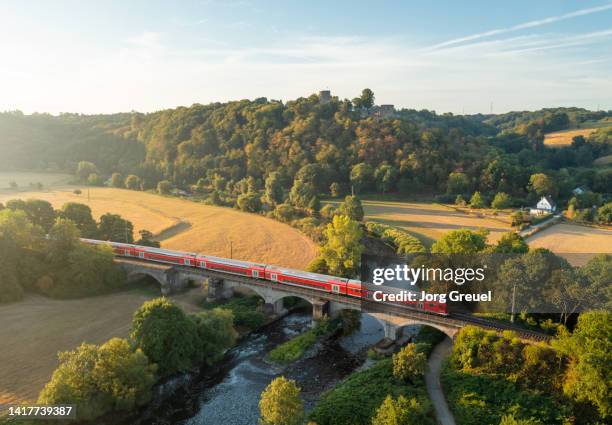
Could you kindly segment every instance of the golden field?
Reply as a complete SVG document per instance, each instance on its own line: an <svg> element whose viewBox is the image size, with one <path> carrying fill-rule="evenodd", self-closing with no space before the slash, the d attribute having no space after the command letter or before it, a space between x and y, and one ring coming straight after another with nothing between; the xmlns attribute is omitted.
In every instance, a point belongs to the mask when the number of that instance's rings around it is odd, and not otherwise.
<svg viewBox="0 0 612 425"><path fill-rule="evenodd" d="M245 213L228 208L210 206L186 200L161 196L149 193L110 188L93 188L81 187L82 192L79 196L73 193L76 187L66 186L58 189L28 192L0 191L0 203L15 198L27 199L32 198L48 200L56 209L68 202L79 202L89 205L96 218L107 212L119 214L134 223L136 237L140 229L146 229L157 235L164 248L180 250L218 256L229 257L231 245L234 258L303 269L316 255L317 247L312 241L297 230L283 223L254 214Z"/></svg>
<svg viewBox="0 0 612 425"><path fill-rule="evenodd" d="M549 249L557 254L565 257L571 263L576 266L582 265L588 261L591 257L598 253L605 253L612 254L612 230L565 223L554 225L535 234L528 239L529 246L533 248L539 247Z"/></svg>
<svg viewBox="0 0 612 425"><path fill-rule="evenodd" d="M132 315L144 302L159 295L153 290L134 289L129 291L108 295L75 300L55 300L33 295L20 302L0 306L0 338L3 342L3 348L0 352L0 404L4 404L35 400L58 364L57 353L61 351L73 350L83 342L100 344L113 337L127 337L131 324ZM202 310L195 304L205 296L201 290L193 288L188 292L172 297L186 312Z"/></svg>
<svg viewBox="0 0 612 425"><path fill-rule="evenodd" d="M598 128L585 128L581 129L574 129L555 132L545 134L544 143L545 145L555 147L560 147L567 146L571 145L573 137L581 135L587 138L592 133L598 130Z"/></svg>
<svg viewBox="0 0 612 425"><path fill-rule="evenodd" d="M478 213L470 214L468 212L458 211L442 205L429 203L382 201L367 200L363 202L364 211L367 220L377 221L403 229L412 234L420 240L428 247L436 240L449 231L464 228L475 230L482 228L486 229L490 232L487 240L491 243L496 242L502 234L511 231L510 220L507 214L501 213L497 216L488 215L479 218Z"/></svg>

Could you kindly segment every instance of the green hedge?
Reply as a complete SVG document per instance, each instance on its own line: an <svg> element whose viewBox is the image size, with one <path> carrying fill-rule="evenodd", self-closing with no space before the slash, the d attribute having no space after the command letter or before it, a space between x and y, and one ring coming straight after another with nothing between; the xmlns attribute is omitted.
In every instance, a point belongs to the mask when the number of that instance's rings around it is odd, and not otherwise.
<svg viewBox="0 0 612 425"><path fill-rule="evenodd" d="M380 223L374 222L366 222L365 226L368 232L373 235L394 246L398 254L423 253L427 251L423 244L415 237L404 231L394 227Z"/></svg>

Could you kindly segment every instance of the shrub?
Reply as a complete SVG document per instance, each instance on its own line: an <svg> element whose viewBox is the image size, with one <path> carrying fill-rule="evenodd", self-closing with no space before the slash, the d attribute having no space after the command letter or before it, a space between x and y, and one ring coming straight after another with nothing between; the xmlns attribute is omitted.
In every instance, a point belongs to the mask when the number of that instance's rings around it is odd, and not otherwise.
<svg viewBox="0 0 612 425"><path fill-rule="evenodd" d="M366 229L371 234L394 246L398 254L421 253L426 252L426 249L418 239L411 235L399 229L380 223L370 222L366 222Z"/></svg>
<svg viewBox="0 0 612 425"><path fill-rule="evenodd" d="M415 382L425 374L427 367L427 356L421 351L419 351L417 345L413 343L409 343L397 353L393 355L393 375L398 379L405 381Z"/></svg>
<svg viewBox="0 0 612 425"><path fill-rule="evenodd" d="M308 349L313 346L316 341L317 337L314 330L311 329L286 342L281 344L276 347L269 353L268 358L274 362L283 363L291 363L301 358Z"/></svg>
<svg viewBox="0 0 612 425"><path fill-rule="evenodd" d="M512 201L511 197L507 194L503 192L498 192L495 196L491 204L491 207L497 209L505 209L510 207L512 203Z"/></svg>
<svg viewBox="0 0 612 425"><path fill-rule="evenodd" d="M401 395L397 399L393 399L391 395L387 396L377 411L372 421L372 425L419 425L427 422L427 406L425 406L416 398L409 399Z"/></svg>
<svg viewBox="0 0 612 425"><path fill-rule="evenodd" d="M299 425L303 423L304 413L304 407L300 397L300 389L293 380L289 380L281 376L273 380L262 393L259 405L261 418L260 425Z"/></svg>
<svg viewBox="0 0 612 425"><path fill-rule="evenodd" d="M469 205L471 208L478 209L483 208L485 207L485 203L481 196L480 192L476 191L472 196L470 200Z"/></svg>
<svg viewBox="0 0 612 425"><path fill-rule="evenodd" d="M173 186L171 182L167 180L164 180L157 183L157 192L160 194L166 195L170 193L172 191L173 187Z"/></svg>

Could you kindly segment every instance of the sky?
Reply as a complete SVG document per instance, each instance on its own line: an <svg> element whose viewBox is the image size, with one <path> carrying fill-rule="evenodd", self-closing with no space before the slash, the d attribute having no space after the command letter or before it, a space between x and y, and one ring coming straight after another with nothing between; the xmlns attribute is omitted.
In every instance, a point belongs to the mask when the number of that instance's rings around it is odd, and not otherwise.
<svg viewBox="0 0 612 425"><path fill-rule="evenodd" d="M264 97L286 101L327 89L341 98L354 98L367 86L375 92L376 103L462 114L532 110L544 107L577 106L592 109L612 110L612 1L519 0L507 1L385 1L201 0L197 1L113 0L85 1L71 0L0 0L0 111L104 113L136 111L148 112L180 106Z"/></svg>

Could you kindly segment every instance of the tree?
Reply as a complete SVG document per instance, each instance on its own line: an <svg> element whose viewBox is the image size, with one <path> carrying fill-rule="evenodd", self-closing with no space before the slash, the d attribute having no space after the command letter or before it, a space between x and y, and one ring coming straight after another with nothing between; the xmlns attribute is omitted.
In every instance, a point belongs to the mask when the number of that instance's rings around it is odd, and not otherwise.
<svg viewBox="0 0 612 425"><path fill-rule="evenodd" d="M111 179L110 183L112 187L119 188L125 187L124 186L124 181L123 177L120 173L116 172L111 175Z"/></svg>
<svg viewBox="0 0 612 425"><path fill-rule="evenodd" d="M398 170L394 167L390 165L386 164L382 164L375 170L374 177L376 184L377 190L383 193L388 192L394 188L399 176Z"/></svg>
<svg viewBox="0 0 612 425"><path fill-rule="evenodd" d="M96 165L91 162L85 161L80 161L77 166L76 175L81 182L85 182L91 174L97 173L97 169Z"/></svg>
<svg viewBox="0 0 612 425"><path fill-rule="evenodd" d="M177 372L183 372L191 368L193 363L199 356L198 350L200 345L197 327L193 320L186 316L182 310L167 298L162 297L145 302L136 312L133 317L130 338L147 356L153 362L159 366L159 374L164 377Z"/></svg>
<svg viewBox="0 0 612 425"><path fill-rule="evenodd" d="M514 415L504 415L501 419L499 425L540 425L543 423L542 422L536 419L531 418L529 419L516 419Z"/></svg>
<svg viewBox="0 0 612 425"><path fill-rule="evenodd" d="M261 425L302 425L304 416L304 408L303 403L300 398L300 389L293 380L289 380L281 376L272 381L261 394L261 398L259 404Z"/></svg>
<svg viewBox="0 0 612 425"><path fill-rule="evenodd" d="M467 175L461 172L451 172L448 177L447 184L447 193L452 194L461 194L467 192L469 187L469 180Z"/></svg>
<svg viewBox="0 0 612 425"><path fill-rule="evenodd" d="M505 209L510 207L512 203L512 201L511 197L507 194L503 192L498 192L491 203L491 207L497 209Z"/></svg>
<svg viewBox="0 0 612 425"><path fill-rule="evenodd" d="M495 247L495 253L524 253L528 252L529 248L527 244L524 240L522 236L514 232L510 232L503 234Z"/></svg>
<svg viewBox="0 0 612 425"><path fill-rule="evenodd" d="M274 206L283 202L284 193L280 176L278 172L273 172L268 175L265 181L265 185L264 198L265 202L274 207Z"/></svg>
<svg viewBox="0 0 612 425"><path fill-rule="evenodd" d="M360 163L351 168L350 179L356 192L358 193L366 191L372 188L373 183L374 179L374 173L372 168L369 164L365 163Z"/></svg>
<svg viewBox="0 0 612 425"><path fill-rule="evenodd" d="M612 417L612 370L610 366L612 362L612 313L604 311L583 312L579 317L575 330L572 334L564 333L552 345L571 359L570 360L563 384L564 393L579 402L590 402L597 408L602 419L606 419Z"/></svg>
<svg viewBox="0 0 612 425"><path fill-rule="evenodd" d="M455 203L456 205L464 207L467 204L465 200L462 195L459 194L455 199Z"/></svg>
<svg viewBox="0 0 612 425"><path fill-rule="evenodd" d="M289 196L289 200L291 204L297 207L306 209L311 201L316 195L316 191L314 185L301 179L295 179L291 190Z"/></svg>
<svg viewBox="0 0 612 425"><path fill-rule="evenodd" d="M140 239L135 242L136 245L155 247L159 248L160 246L160 242L154 240L154 236L152 232L148 230L144 229L140 229L142 230L139 230Z"/></svg>
<svg viewBox="0 0 612 425"><path fill-rule="evenodd" d="M92 216L92 212L89 206L78 203L71 202L63 205L62 209L58 212L58 216L71 221L75 223L82 237L87 238L92 238L97 237L97 226L95 221Z"/></svg>
<svg viewBox="0 0 612 425"><path fill-rule="evenodd" d="M390 395L387 396L372 419L372 425L420 425L428 422L427 412L430 408L422 404L415 398L408 399L401 394L396 400Z"/></svg>
<svg viewBox="0 0 612 425"><path fill-rule="evenodd" d="M612 202L608 202L602 206L597 210L597 219L600 223L607 224L612 223Z"/></svg>
<svg viewBox="0 0 612 425"><path fill-rule="evenodd" d="M103 179L96 173L92 173L88 176L87 180L87 184L90 186L99 186L103 185Z"/></svg>
<svg viewBox="0 0 612 425"><path fill-rule="evenodd" d="M556 195L556 186L553 180L547 175L543 173L537 173L531 175L529 181L528 190L535 192L539 196Z"/></svg>
<svg viewBox="0 0 612 425"><path fill-rule="evenodd" d="M360 106L366 109L370 109L374 106L375 96L372 90L368 88L364 88L366 89L363 89L360 97Z"/></svg>
<svg viewBox="0 0 612 425"><path fill-rule="evenodd" d="M332 197L337 197L341 196L345 193L346 193L344 189L345 189L343 184L337 182L333 182L330 186L330 193Z"/></svg>
<svg viewBox="0 0 612 425"><path fill-rule="evenodd" d="M466 229L460 229L448 232L441 238L432 245L431 252L433 253L446 254L473 254L482 251L486 246L486 237L488 232L485 230L481 230L476 232Z"/></svg>
<svg viewBox="0 0 612 425"><path fill-rule="evenodd" d="M140 190L142 185L141 180L138 176L131 174L132 175L128 175L125 181L125 186L127 189L134 190Z"/></svg>
<svg viewBox="0 0 612 425"><path fill-rule="evenodd" d="M359 266L361 255L364 249L361 240L363 233L358 223L347 216L337 214L327 226L326 231L327 241L321 249L321 255L325 260L330 274L341 276L353 276L356 272Z"/></svg>
<svg viewBox="0 0 612 425"><path fill-rule="evenodd" d="M393 355L393 376L403 381L409 381L414 383L418 379L422 378L427 369L427 357L425 353L419 350L418 344L409 343L397 353Z"/></svg>
<svg viewBox="0 0 612 425"><path fill-rule="evenodd" d="M193 315L191 317L195 324L198 336L197 351L197 363L204 363L210 366L222 358L226 350L235 344L238 334L234 328L234 316L231 310L216 308L215 309L203 311Z"/></svg>
<svg viewBox="0 0 612 425"><path fill-rule="evenodd" d="M133 243L133 224L129 221L116 214L107 213L101 216L98 228L98 235L100 239L114 242Z"/></svg>
<svg viewBox="0 0 612 425"><path fill-rule="evenodd" d="M170 192L172 191L173 187L172 183L167 180L163 180L157 183L157 190L158 194L166 195L171 193Z"/></svg>
<svg viewBox="0 0 612 425"><path fill-rule="evenodd" d="M470 200L469 205L471 208L478 209L482 208L486 205L485 204L481 196L480 192L476 191L472 196Z"/></svg>
<svg viewBox="0 0 612 425"><path fill-rule="evenodd" d="M32 224L39 226L46 232L48 232L55 222L56 213L52 205L48 201L35 199L29 199L25 201L19 200L16 204L13 199L7 203L7 207L14 210L17 209L23 210Z"/></svg>
<svg viewBox="0 0 612 425"><path fill-rule="evenodd" d="M239 196L237 199L237 205L240 210L247 212L257 212L261 210L261 201L259 195L254 192L249 192Z"/></svg>
<svg viewBox="0 0 612 425"><path fill-rule="evenodd" d="M362 221L364 217L364 211L360 199L356 196L349 196L351 195L345 197L344 201L340 204L337 210L337 214L342 215L348 216L352 220L358 221Z"/></svg>
<svg viewBox="0 0 612 425"><path fill-rule="evenodd" d="M59 365L38 397L38 403L47 405L68 404L76 404L76 413L79 420L91 420L111 411L124 410L129 411L148 402L151 397L152 387L155 382L155 368L140 349L132 350L125 339L113 338L100 346L82 343L76 350L59 353Z"/></svg>

